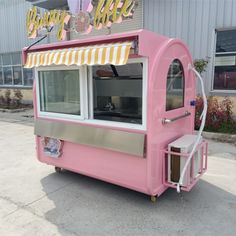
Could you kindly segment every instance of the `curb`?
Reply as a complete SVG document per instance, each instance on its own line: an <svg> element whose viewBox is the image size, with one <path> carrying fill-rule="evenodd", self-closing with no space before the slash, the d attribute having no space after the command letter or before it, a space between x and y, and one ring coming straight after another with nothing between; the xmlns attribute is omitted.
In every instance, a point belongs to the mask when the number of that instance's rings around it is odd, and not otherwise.
<svg viewBox="0 0 236 236"><path fill-rule="evenodd" d="M236 145L236 135L234 134L217 133L209 132L205 132L205 130L202 134L204 138L209 139L215 140L216 141L231 143L235 145Z"/></svg>

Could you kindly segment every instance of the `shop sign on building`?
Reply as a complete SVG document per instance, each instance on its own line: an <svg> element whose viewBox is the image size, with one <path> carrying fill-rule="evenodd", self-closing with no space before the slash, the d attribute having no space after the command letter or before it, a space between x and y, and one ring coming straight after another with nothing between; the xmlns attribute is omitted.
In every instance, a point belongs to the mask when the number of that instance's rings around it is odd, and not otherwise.
<svg viewBox="0 0 236 236"><path fill-rule="evenodd" d="M51 31L51 27L57 26L57 36L58 40L64 40L67 32L74 32L82 34L87 34L91 32L93 28L97 30L104 28L110 28L113 23L121 23L123 20L132 19L135 9L138 5L137 0L68 0L68 3L70 11L60 10L56 10L46 11L42 14L38 8L34 7L28 11L26 19L27 34L29 38L34 38L38 36L40 31L46 30L47 32Z"/></svg>

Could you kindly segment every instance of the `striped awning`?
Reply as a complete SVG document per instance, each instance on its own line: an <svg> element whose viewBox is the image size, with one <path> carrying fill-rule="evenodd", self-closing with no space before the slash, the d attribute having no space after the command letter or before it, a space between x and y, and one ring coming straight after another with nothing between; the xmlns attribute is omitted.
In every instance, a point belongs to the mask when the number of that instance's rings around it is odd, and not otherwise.
<svg viewBox="0 0 236 236"><path fill-rule="evenodd" d="M100 65L109 64L118 65L122 65L126 64L129 56L131 45L132 47L132 42L121 42L123 43L106 44L89 46L85 47L71 48L54 50L48 51L32 52L27 54L27 58L25 68L29 68L42 66L59 65L68 65L66 66L75 65Z"/></svg>

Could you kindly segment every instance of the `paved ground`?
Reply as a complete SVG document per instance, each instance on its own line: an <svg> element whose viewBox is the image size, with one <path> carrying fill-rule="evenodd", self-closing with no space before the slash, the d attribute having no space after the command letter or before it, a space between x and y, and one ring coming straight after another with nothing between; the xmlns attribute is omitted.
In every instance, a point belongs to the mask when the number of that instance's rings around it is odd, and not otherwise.
<svg viewBox="0 0 236 236"><path fill-rule="evenodd" d="M0 112L0 121L6 122L9 123L15 123L22 124L30 126L33 126L33 111L32 109L21 112L10 113L6 112Z"/></svg>
<svg viewBox="0 0 236 236"><path fill-rule="evenodd" d="M210 142L209 170L195 188L189 193L178 194L173 190L169 190L159 198L157 204L152 204L145 195L83 176L69 172L61 174L56 174L51 166L39 163L35 157L33 132L31 112L21 114L0 114L0 227L0 235L18 235L100 235L156 235L236 235L236 147L228 144Z"/></svg>

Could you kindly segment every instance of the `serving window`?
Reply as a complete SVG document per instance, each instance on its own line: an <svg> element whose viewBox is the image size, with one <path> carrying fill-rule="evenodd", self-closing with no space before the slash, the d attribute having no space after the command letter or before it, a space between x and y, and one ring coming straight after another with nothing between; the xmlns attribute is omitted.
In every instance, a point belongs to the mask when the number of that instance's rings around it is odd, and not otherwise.
<svg viewBox="0 0 236 236"><path fill-rule="evenodd" d="M38 106L37 104L39 115L43 117L57 118L72 119L84 119L85 106L84 104L86 93L84 89L86 90L86 74L83 74L84 69L76 66L67 67L65 66L52 66L48 67L41 67L36 70L37 92L38 96L37 100ZM81 79L82 76L84 76L85 78Z"/></svg>
<svg viewBox="0 0 236 236"><path fill-rule="evenodd" d="M80 100L80 85L79 70L52 70L50 71L39 71L39 78L40 100L40 110L45 112L49 112L66 114L77 115L81 115Z"/></svg>
<svg viewBox="0 0 236 236"><path fill-rule="evenodd" d="M92 69L93 79L92 83L93 89L93 118L97 120L105 120L110 121L130 123L137 124L142 124L142 102L143 80L143 63L132 63L121 66L107 65L97 66L93 66Z"/></svg>
<svg viewBox="0 0 236 236"><path fill-rule="evenodd" d="M145 74L147 65L145 59L130 59L126 65L116 66L109 64L105 65L83 66L56 66L40 67L36 69L37 79L37 99L39 116L52 118L77 119L87 123L100 124L108 126L143 129L145 129L146 121L146 79L147 75Z"/></svg>

